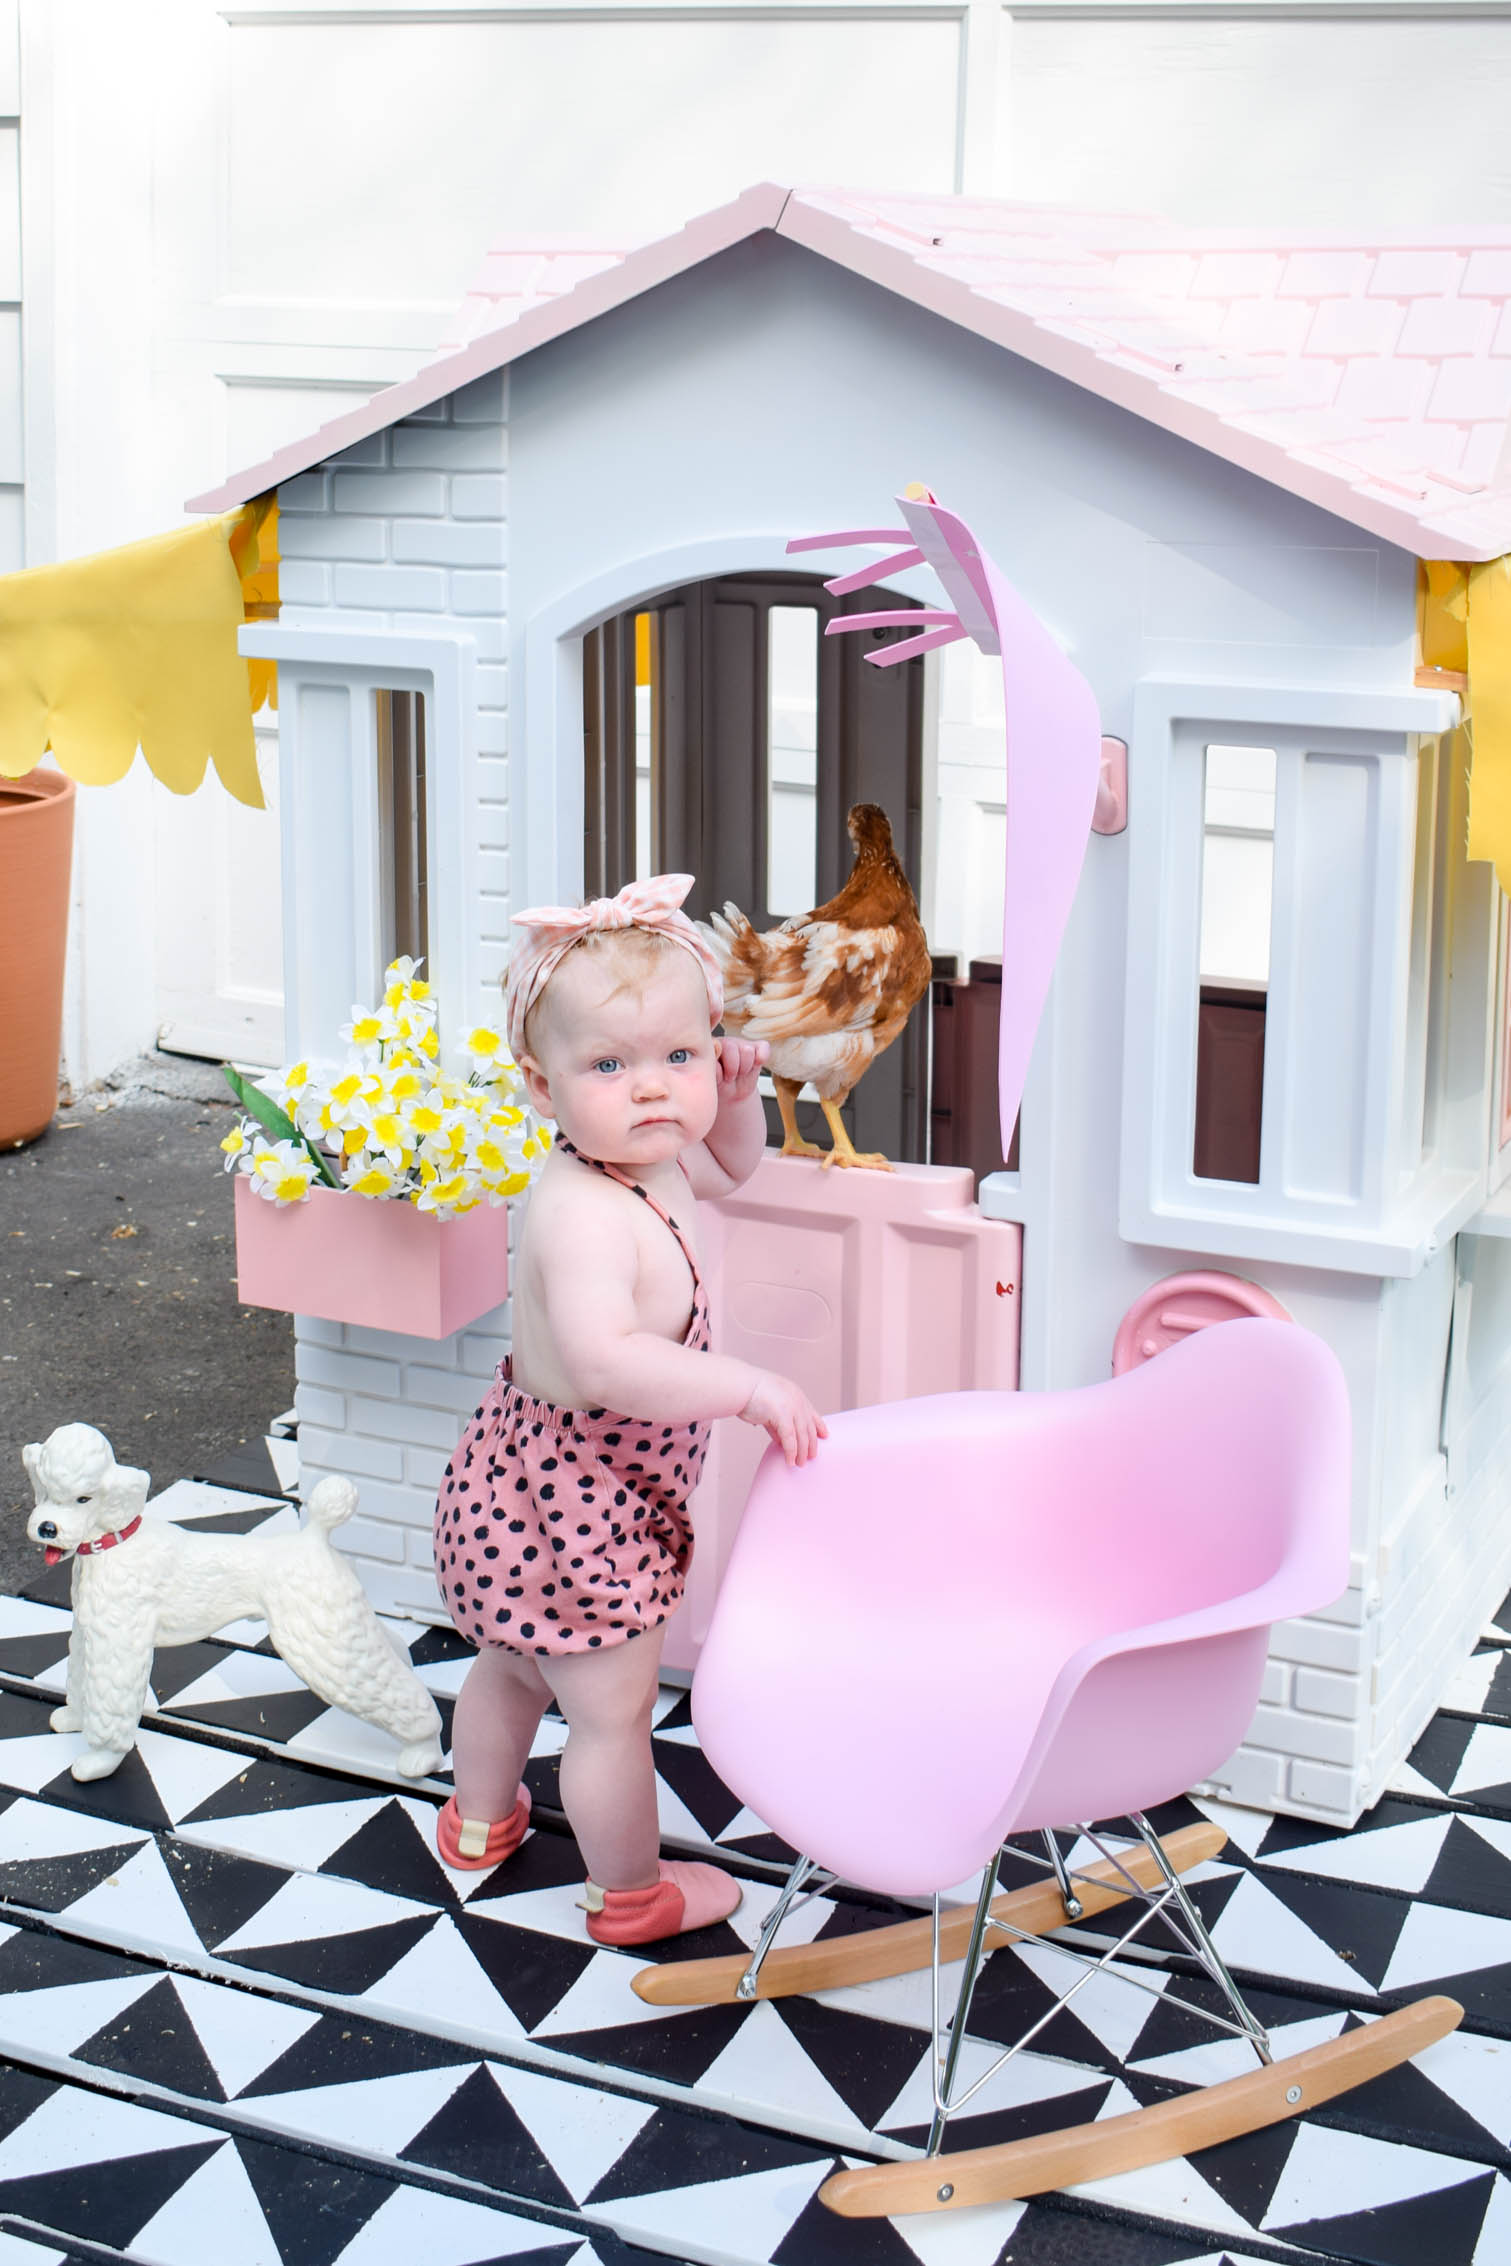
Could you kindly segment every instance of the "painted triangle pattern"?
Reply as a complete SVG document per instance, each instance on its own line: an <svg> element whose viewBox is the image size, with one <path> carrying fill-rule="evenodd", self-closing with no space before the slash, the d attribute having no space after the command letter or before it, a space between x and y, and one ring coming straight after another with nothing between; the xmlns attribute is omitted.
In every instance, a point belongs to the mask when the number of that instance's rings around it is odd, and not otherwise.
<svg viewBox="0 0 1511 2266"><path fill-rule="evenodd" d="M1191 1877L1193 1896L1281 2053L1299 2051L1437 1988L1465 2003L1466 2026L1418 2060L1308 2118L1072 2195L895 2221L840 2221L817 2198L833 2166L913 2153L924 2143L930 2104L926 1975L745 2008L651 2009L629 1987L645 1957L740 1951L753 1942L786 1852L703 1760L683 1691L662 1692L653 1734L667 1844L715 1851L747 1879L744 1904L721 1929L638 1957L595 1948L581 1929L579 1860L556 1803L562 1724L547 1716L529 1769L539 1827L503 1869L453 1876L435 1858L432 1820L448 1781L402 1784L364 1730L312 1700L249 1623L157 1655L154 1716L114 1777L79 1786L66 1767L76 1742L47 1728L70 1633L66 1588L47 1575L0 1614L0 2266L72 2266L86 2257L257 2266L489 2266L506 2258L574 2266L633 2266L652 2257L735 2266L1184 2266L1357 2259L1361 2266L1505 2266L1511 2237L1511 1600L1494 1622L1393 1790L1352 1833L1181 1802L1159 1815L1164 1831L1207 1813L1231 1831L1220 1858ZM1222 2002L1186 1956L1122 1960L1060 2010L1056 1954L1035 1946L999 1952L978 1987L961 2066L983 2088L950 2132L951 2151L1106 2117L1242 2072L1253 2057L1199 2018ZM162 1491L153 1512L234 1531L292 1522L293 1442L283 1420L266 1439ZM448 1718L471 1654L450 1631L393 1623ZM880 1899L816 1897L794 1928L818 1939L898 1917ZM997 2047L1047 2016L1031 2050L992 2072ZM1114 1949L1128 1916L1113 1910L1096 1927Z"/></svg>

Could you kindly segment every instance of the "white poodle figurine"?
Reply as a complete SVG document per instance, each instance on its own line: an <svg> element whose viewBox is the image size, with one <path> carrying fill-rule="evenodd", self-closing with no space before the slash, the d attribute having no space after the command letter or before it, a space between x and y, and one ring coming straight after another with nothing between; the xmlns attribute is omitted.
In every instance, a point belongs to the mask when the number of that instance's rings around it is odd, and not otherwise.
<svg viewBox="0 0 1511 2266"><path fill-rule="evenodd" d="M116 1464L108 1439L91 1426L71 1423L22 1451L37 1503L27 1527L51 1566L72 1554L72 1620L64 1705L49 1718L54 1731L83 1733L85 1748L70 1767L75 1780L100 1779L115 1771L135 1743L156 1647L199 1641L237 1618L264 1619L278 1654L323 1701L381 1727L402 1742L396 1768L407 1777L422 1777L441 1765L440 1717L434 1700L377 1618L350 1563L330 1544L329 1532L352 1514L358 1493L347 1479L328 1476L312 1490L299 1532L275 1537L200 1534L164 1518L143 1518L149 1474Z"/></svg>

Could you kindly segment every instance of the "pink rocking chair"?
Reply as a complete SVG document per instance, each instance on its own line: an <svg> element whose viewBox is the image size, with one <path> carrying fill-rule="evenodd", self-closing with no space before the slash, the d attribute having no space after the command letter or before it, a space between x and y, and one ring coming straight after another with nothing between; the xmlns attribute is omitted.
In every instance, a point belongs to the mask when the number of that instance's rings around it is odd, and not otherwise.
<svg viewBox="0 0 1511 2266"><path fill-rule="evenodd" d="M1350 1423L1343 1375L1323 1342L1288 1322L1250 1319L1207 1329L1128 1375L1072 1392L949 1394L837 1414L816 1460L796 1470L770 1452L758 1472L693 1686L693 1715L705 1754L732 1790L802 1855L750 1956L647 1968L635 1987L651 2003L740 2002L935 1966L935 2116L923 2159L838 2172L821 2192L844 2215L875 2215L955 2207L1041 2192L1164 2160L1300 2112L1407 2058L1456 2026L1463 2011L1448 1999L1428 1999L1275 2065L1265 2030L1236 1989L1180 1876L1223 1847L1220 1828L1197 1824L1160 1841L1144 1812L1216 1772L1244 1737L1258 1696L1271 1623L1331 1603L1347 1584ZM1260 2063L1253 2073L1119 2118L937 2159L948 2118L987 2078L956 2094L956 2069L977 1974L991 1948L1058 1930L1131 1897L1143 1903L1132 1936L1159 1920L1217 1984ZM932 1916L783 1950L772 1942L793 1900L836 1878L876 1892L932 1898ZM997 1895L998 1855L1007 1836L1041 1836L1043 1882ZM1099 1861L1071 1868L1052 1829L1078 1824ZM965 1959L952 2021L939 2023L939 1965ZM941 1907L941 1891L985 1867L976 1906ZM1138 1839L1130 1848L1090 1822L1127 1817ZM1066 1960L1105 1971L1120 1943L1098 1959L1057 1940Z"/></svg>

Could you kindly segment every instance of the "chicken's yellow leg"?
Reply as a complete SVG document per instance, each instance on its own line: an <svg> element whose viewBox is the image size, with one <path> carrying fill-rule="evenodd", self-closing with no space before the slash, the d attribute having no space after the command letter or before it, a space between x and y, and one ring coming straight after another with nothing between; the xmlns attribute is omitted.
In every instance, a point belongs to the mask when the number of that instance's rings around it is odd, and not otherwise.
<svg viewBox="0 0 1511 2266"><path fill-rule="evenodd" d="M773 1083L784 1128L784 1140L779 1154L786 1156L809 1156L822 1158L826 1164L829 1160L825 1152L818 1146L805 1140L799 1133L796 1120L796 1101L801 1088L798 1083L773 1075Z"/></svg>
<svg viewBox="0 0 1511 2266"><path fill-rule="evenodd" d="M822 1100L820 1105L833 1135L833 1148L823 1159L824 1169L835 1163L848 1167L860 1167L891 1171L892 1163L881 1153L861 1153L856 1151L840 1116L838 1105L828 1100Z"/></svg>

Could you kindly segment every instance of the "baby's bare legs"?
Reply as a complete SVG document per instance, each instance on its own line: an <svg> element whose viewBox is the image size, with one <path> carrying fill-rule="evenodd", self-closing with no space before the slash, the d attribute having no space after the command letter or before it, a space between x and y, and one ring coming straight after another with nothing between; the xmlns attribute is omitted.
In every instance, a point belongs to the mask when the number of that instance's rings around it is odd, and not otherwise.
<svg viewBox="0 0 1511 2266"><path fill-rule="evenodd" d="M481 1650L462 1684L453 1721L453 1764L457 1812L462 1818L492 1822L512 1815L534 1735L551 1694L534 1658L489 1645Z"/></svg>
<svg viewBox="0 0 1511 2266"><path fill-rule="evenodd" d="M623 1890L650 1886L657 1881L659 1836L650 1731L664 1632L661 1626L602 1650L543 1659L541 1669L570 1728L560 1765L561 1797L591 1881L604 1889Z"/></svg>

